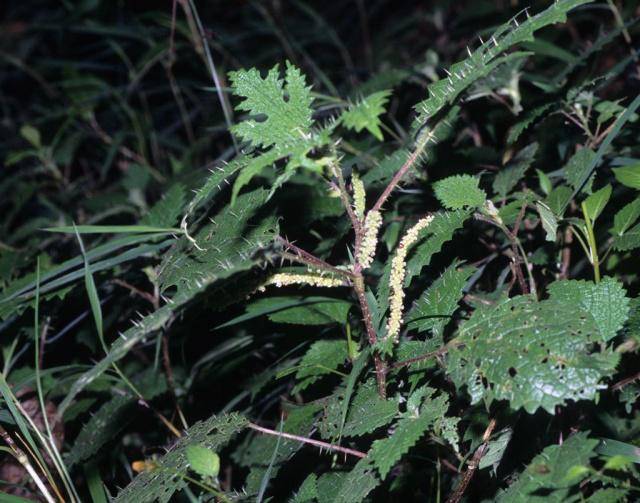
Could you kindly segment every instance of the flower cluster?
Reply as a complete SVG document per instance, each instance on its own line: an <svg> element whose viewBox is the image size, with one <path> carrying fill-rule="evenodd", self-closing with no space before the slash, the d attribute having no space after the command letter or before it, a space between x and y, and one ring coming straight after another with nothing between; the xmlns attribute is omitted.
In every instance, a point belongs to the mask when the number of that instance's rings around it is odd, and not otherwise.
<svg viewBox="0 0 640 503"><path fill-rule="evenodd" d="M278 287L293 285L306 285L320 287L332 287L347 286L345 279L328 276L324 276L319 274L276 273L265 281L258 290L264 291L265 287L271 285Z"/></svg>
<svg viewBox="0 0 640 503"><path fill-rule="evenodd" d="M409 248L417 241L420 231L428 226L433 219L433 214L421 219L412 227L406 232L397 248L395 255L392 261L390 277L390 313L387 325L387 336L397 341L402 320L404 293L404 281L406 269L406 259Z"/></svg>
<svg viewBox="0 0 640 503"><path fill-rule="evenodd" d="M358 173L353 172L351 181L353 190L354 209L355 213L359 220L363 220L365 209L365 190L364 185L362 181L357 174Z"/></svg>
<svg viewBox="0 0 640 503"><path fill-rule="evenodd" d="M364 269L370 266L373 260L375 254L378 238L378 233L382 223L382 216L380 212L371 210L366 216L364 224L364 234L358 255L358 260L362 267Z"/></svg>

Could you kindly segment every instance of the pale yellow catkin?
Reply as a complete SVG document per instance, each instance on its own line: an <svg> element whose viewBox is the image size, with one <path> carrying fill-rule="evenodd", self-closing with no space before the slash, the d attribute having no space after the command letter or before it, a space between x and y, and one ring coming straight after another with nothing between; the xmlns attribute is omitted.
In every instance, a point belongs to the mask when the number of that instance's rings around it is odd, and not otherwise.
<svg viewBox="0 0 640 503"><path fill-rule="evenodd" d="M363 218L365 210L366 202L366 195L364 185L362 181L359 177L357 173L353 172L351 180L353 192L354 210L357 217L361 222Z"/></svg>
<svg viewBox="0 0 640 503"><path fill-rule="evenodd" d="M280 287L292 285L306 285L320 287L333 287L346 286L346 283L344 279L327 276L311 274L279 273L277 273L267 279L267 281L258 289L263 291L266 286L273 285Z"/></svg>
<svg viewBox="0 0 640 503"><path fill-rule="evenodd" d="M373 260L375 253L378 240L378 233L382 223L382 216L380 212L371 210L366 216L364 224L364 233L360 248L358 255L358 261L364 270L365 269L370 266Z"/></svg>
<svg viewBox="0 0 640 503"><path fill-rule="evenodd" d="M387 325L387 338L392 338L397 342L402 322L404 292L404 282L406 270L406 259L409 248L415 243L418 238L420 231L428 226L433 219L432 215L421 219L412 227L406 232L397 248L394 256L392 262L390 277L390 313Z"/></svg>

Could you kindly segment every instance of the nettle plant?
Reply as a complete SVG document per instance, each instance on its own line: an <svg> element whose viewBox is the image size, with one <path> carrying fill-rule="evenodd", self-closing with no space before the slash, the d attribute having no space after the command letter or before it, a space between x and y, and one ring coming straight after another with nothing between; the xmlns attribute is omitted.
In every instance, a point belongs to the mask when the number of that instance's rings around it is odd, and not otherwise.
<svg viewBox="0 0 640 503"><path fill-rule="evenodd" d="M167 501L186 487L221 501L266 500L273 488L276 501L287 490L292 501L357 502L394 493L462 500L475 473L490 469L496 473L511 442L514 422L546 414L559 415L573 401L597 402L626 354L638 349L638 301L630 297L621 280L603 273L628 260L640 245L640 165L633 160L634 144L622 142L626 128L636 122L640 99L614 101L598 98L598 91L617 71L567 87L567 77L605 41L572 59L557 78L535 82L548 99L523 111L517 79L526 60L536 55L535 31L565 21L567 12L589 0L559 0L535 16L524 13L502 26L428 88L428 98L418 103L402 148L390 153L382 147L360 157L366 164L351 162L363 133L380 142L388 129L381 120L393 92L378 87L349 101L313 93L301 71L289 62L262 75L256 68L229 73L237 110L247 115L230 129L243 149L235 159L216 168L189 203L181 186L174 186L125 241L144 247L144 254L169 248L155 274L164 301L122 334L102 359L74 381L57 410L61 417L89 385L122 360L133 347L164 326L206 289L220 304L244 299L244 313L216 328L222 332L265 317L274 323L324 327L322 337L288 354L256 380L250 392L255 398L274 380L287 383L290 398L279 424L271 429L251 421L246 413L225 412L187 428L165 454L143 461L134 480L117 495L116 501ZM538 450L522 473L519 466L507 466L509 478L495 496L497 501L620 501L638 498L636 455L628 444L601 441L582 430ZM518 118L508 131L502 166L496 173L458 174L431 181L429 162L463 120L463 102L489 95L502 97ZM65 461L70 467L90 459L109 437L103 424L131 400L149 400L165 388L142 378L131 385L134 398L117 397L100 409L81 432ZM551 171L536 170L535 189L526 184L540 144L521 144L526 134L556 119L578 127L577 141L557 146L567 164ZM336 222L329 236L284 235L289 207L281 218L272 201L295 185L314 194L306 221L332 216ZM0 304L6 315L58 293L60 274L72 265L63 265L10 286ZM490 233L496 243L488 256L472 263L442 251L464 226ZM118 248L118 240L84 253L84 275L100 335L103 318L91 272L104 254ZM319 459L293 487L282 481L302 447L320 448ZM248 473L236 491L221 486L218 472L233 461ZM491 282L493 291L474 289L493 261L506 255L510 263ZM436 492L427 494L415 464L428 463ZM421 213L423 193L414 188L426 186L441 206ZM571 280L572 268L587 261L593 279ZM72 499L73 485L59 455L52 455ZM99 229L81 226L56 229L81 234ZM630 199L606 219L603 208ZM570 255L573 240L583 249L584 256ZM2 387L7 403L19 403L6 386ZM635 396L633 390L622 397L631 408ZM534 252L526 250L535 239L544 243ZM483 246L480 236L464 246ZM299 241L317 243L308 250ZM613 153L614 139L622 145Z"/></svg>

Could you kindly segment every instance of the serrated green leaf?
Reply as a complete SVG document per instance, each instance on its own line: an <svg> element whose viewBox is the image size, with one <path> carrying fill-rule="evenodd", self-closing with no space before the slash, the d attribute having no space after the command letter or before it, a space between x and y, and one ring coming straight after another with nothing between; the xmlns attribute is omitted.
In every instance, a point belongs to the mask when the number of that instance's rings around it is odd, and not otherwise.
<svg viewBox="0 0 640 503"><path fill-rule="evenodd" d="M557 220L555 216L548 206L544 205L544 203L538 202L536 204L536 208L540 216L541 221L544 229L546 233L546 240L551 242L555 242L557 237L557 232L558 224Z"/></svg>
<svg viewBox="0 0 640 503"><path fill-rule="evenodd" d="M619 236L623 235L640 217L640 197L626 205L615 214L614 219L614 223L610 233Z"/></svg>
<svg viewBox="0 0 640 503"><path fill-rule="evenodd" d="M382 90L374 93L349 106L347 110L343 112L340 118L344 126L357 132L367 129L374 137L381 141L383 140L383 136L380 127L381 122L380 117L385 111L385 106L391 94L391 90Z"/></svg>
<svg viewBox="0 0 640 503"><path fill-rule="evenodd" d="M76 438L72 447L65 461L70 467L91 457L120 431L124 428L132 418L131 409L136 400L129 396L119 395L113 398L100 407L82 429Z"/></svg>
<svg viewBox="0 0 640 503"><path fill-rule="evenodd" d="M544 449L542 453L535 457L516 481L506 490L498 494L496 501L500 503L542 503L552 502L563 503L567 501L573 486L579 483L587 474L583 471L571 480L567 480L567 476L574 466L580 466L589 465L589 461L595 454L594 449L598 440L589 439L585 432L574 435L565 440L561 445L553 445Z"/></svg>
<svg viewBox="0 0 640 503"><path fill-rule="evenodd" d="M141 220L139 224L157 227L166 227L164 228L174 227L176 222L183 211L185 196L185 188L180 184L174 184L163 196L149 211Z"/></svg>
<svg viewBox="0 0 640 503"><path fill-rule="evenodd" d="M406 320L409 329L414 329L420 332L432 330L434 337L440 337L444 328L457 308L463 293L462 289L476 268L466 267L458 269L456 263L447 268L444 272L427 290L416 302L407 316Z"/></svg>
<svg viewBox="0 0 640 503"><path fill-rule="evenodd" d="M368 456L379 471L382 479L385 479L391 469L401 458L426 432L439 418L444 416L448 407L448 401L446 396L440 395L435 398L428 397L422 407L417 417L411 416L404 417L397 423L391 436L383 439L374 441Z"/></svg>
<svg viewBox="0 0 640 503"><path fill-rule="evenodd" d="M593 160L596 158L596 153L592 150L586 147L584 147L577 151L568 161L564 168L564 176L566 181L574 190L578 190L583 184L585 179L590 173Z"/></svg>
<svg viewBox="0 0 640 503"><path fill-rule="evenodd" d="M596 220L608 202L612 192L612 186L609 184L595 192L585 199L583 204L587 214L592 222Z"/></svg>
<svg viewBox="0 0 640 503"><path fill-rule="evenodd" d="M479 188L479 178L468 175L456 175L444 179L434 183L433 185L436 196L443 206L449 209L460 209L468 207L475 208L483 205L486 198L486 194L483 190Z"/></svg>
<svg viewBox="0 0 640 503"><path fill-rule="evenodd" d="M588 281L566 280L553 282L548 289L550 298L571 305L578 305L593 317L600 332L600 338L604 343L615 337L626 321L629 313L629 300L621 283L612 277L606 277L596 284Z"/></svg>
<svg viewBox="0 0 640 503"><path fill-rule="evenodd" d="M448 352L447 371L458 387L466 386L474 404L485 398L490 403L493 399L508 400L512 409L524 408L530 414L541 407L553 415L556 406L568 400L592 399L598 390L604 387L599 381L614 372L619 356L607 350L592 352L593 343L602 340L602 335L593 316L586 312L577 301L570 303L564 300L554 299L538 302L530 296L521 296L499 302L496 306L480 306L462 326L456 339L457 345Z"/></svg>
<svg viewBox="0 0 640 503"><path fill-rule="evenodd" d="M371 491L382 482L375 476L375 471L372 462L367 458L360 460L351 471L344 476L334 499L328 501L335 503L361 503Z"/></svg>
<svg viewBox="0 0 640 503"><path fill-rule="evenodd" d="M216 452L239 432L246 427L247 421L244 417L236 414L213 416L205 421L199 422L190 427L170 450L156 462L156 466L153 470L140 473L129 485L119 492L113 502L117 503L134 502L143 503L149 503L157 501L161 503L168 503L176 492L186 487L187 481L181 476L187 474L189 463L186 452L189 445L199 445Z"/></svg>
<svg viewBox="0 0 640 503"><path fill-rule="evenodd" d="M496 438L488 443L488 447L479 464L479 469L483 469L491 466L494 474L495 473L501 461L513 435L513 431L511 428L507 428L499 433Z"/></svg>
<svg viewBox="0 0 640 503"><path fill-rule="evenodd" d="M633 189L640 190L640 163L638 164L629 165L617 168L613 168L612 170L617 181L622 184Z"/></svg>
<svg viewBox="0 0 640 503"><path fill-rule="evenodd" d="M391 422L398 412L398 402L392 399L382 399L378 393L375 381L370 380L360 386L351 403L349 409L342 433L343 437L353 437L362 435L372 432L381 427L386 425Z"/></svg>
<svg viewBox="0 0 640 503"><path fill-rule="evenodd" d="M510 145L517 141L521 134L534 122L552 107L555 104L549 103L538 107L529 111L524 115L523 119L513 125L509 130L506 142Z"/></svg>
<svg viewBox="0 0 640 503"><path fill-rule="evenodd" d="M614 249L618 251L628 251L640 247L640 224L637 224L632 228L624 233L622 236L617 236L614 238L613 245Z"/></svg>
<svg viewBox="0 0 640 503"><path fill-rule="evenodd" d="M552 189L544 202L557 217L562 217L565 209L572 196L572 190L565 185L560 185Z"/></svg>
<svg viewBox="0 0 640 503"><path fill-rule="evenodd" d="M203 477L217 477L220 467L220 459L217 453L206 447L199 445L187 445L185 453L191 470Z"/></svg>
<svg viewBox="0 0 640 503"><path fill-rule="evenodd" d="M317 483L318 477L314 473L310 473L305 479L294 496L290 499L290 503L307 503L315 501L318 497Z"/></svg>
<svg viewBox="0 0 640 503"><path fill-rule="evenodd" d="M236 110L249 112L253 116L232 127L232 132L253 145L265 148L275 145L281 147L294 143L310 130L312 123L312 113L311 106L313 99L304 77L299 70L287 61L284 82L280 79L279 65L274 66L263 80L257 69L233 71L228 74L233 87L234 94L245 99L236 106Z"/></svg>
<svg viewBox="0 0 640 503"><path fill-rule="evenodd" d="M417 131L426 124L428 120L451 102L472 83L488 74L501 63L514 54L496 59L499 55L511 47L519 43L533 40L534 32L550 24L564 22L568 11L591 0L559 0L542 12L514 26L510 23L500 26L489 40L469 54L468 58L451 66L448 71L449 77L435 82L428 87L429 98L415 105L417 113L413 128Z"/></svg>
<svg viewBox="0 0 640 503"><path fill-rule="evenodd" d="M344 363L348 357L346 342L343 340L322 340L313 343L300 362L296 374L297 383L292 392L294 394L304 390L323 376L331 373Z"/></svg>

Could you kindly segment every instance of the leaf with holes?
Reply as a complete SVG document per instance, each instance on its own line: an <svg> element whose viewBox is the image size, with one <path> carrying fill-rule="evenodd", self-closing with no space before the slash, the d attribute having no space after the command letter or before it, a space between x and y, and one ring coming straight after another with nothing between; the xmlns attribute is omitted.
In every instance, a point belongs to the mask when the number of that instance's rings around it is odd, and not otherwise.
<svg viewBox="0 0 640 503"><path fill-rule="evenodd" d="M558 299L551 299L539 302L528 295L500 301L496 306L480 306L461 327L455 340L457 344L448 352L447 371L458 387L465 386L473 402L499 400L508 400L512 409L524 408L529 414L541 407L554 415L556 405L562 405L568 400L593 399L599 389L605 388L600 381L614 372L619 356L607 350L598 351L593 349L593 343L603 339L595 318L584 310L578 300L567 301Z"/></svg>
<svg viewBox="0 0 640 503"><path fill-rule="evenodd" d="M622 284L612 277L605 277L598 284L587 281L569 280L553 282L549 287L549 294L551 299L571 305L579 305L582 310L592 316L600 332L600 340L606 342L616 336L628 318L630 301Z"/></svg>
<svg viewBox="0 0 640 503"><path fill-rule="evenodd" d="M280 76L278 64L270 69L264 80L257 69L234 71L228 74L233 87L234 94L245 99L236 106L236 110L249 112L251 117L232 127L232 132L244 140L265 148L272 146L284 147L293 143L309 132L312 122L311 98L310 88L306 86L305 78L297 68L287 62L284 83Z"/></svg>

